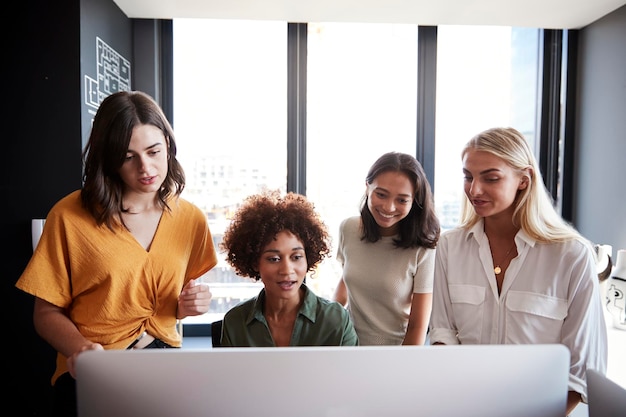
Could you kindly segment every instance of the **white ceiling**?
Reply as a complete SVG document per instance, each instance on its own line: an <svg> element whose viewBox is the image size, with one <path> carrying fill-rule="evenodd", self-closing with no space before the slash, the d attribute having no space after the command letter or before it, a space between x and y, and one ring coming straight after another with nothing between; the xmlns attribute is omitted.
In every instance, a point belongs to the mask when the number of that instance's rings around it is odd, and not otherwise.
<svg viewBox="0 0 626 417"><path fill-rule="evenodd" d="M173 19L178 18L204 18L283 21L292 22L352 22L375 23L405 23L423 25L487 25L542 28L551 29L579 29L599 19L626 4L626 0L113 0L129 18Z"/></svg>

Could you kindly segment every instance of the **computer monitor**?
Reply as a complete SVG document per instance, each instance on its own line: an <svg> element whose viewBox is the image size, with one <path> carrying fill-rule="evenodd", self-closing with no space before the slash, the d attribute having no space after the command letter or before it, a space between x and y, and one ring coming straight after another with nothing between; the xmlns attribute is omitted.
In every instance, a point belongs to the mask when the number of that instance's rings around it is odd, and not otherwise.
<svg viewBox="0 0 626 417"><path fill-rule="evenodd" d="M154 349L129 351L85 351L76 360L78 412L79 417L318 417L402 417L406 416L469 417L562 417L565 413L570 352L562 345L472 345L468 346L382 346L259 348L224 348L201 350Z"/></svg>
<svg viewBox="0 0 626 417"><path fill-rule="evenodd" d="M615 417L626 416L626 389L622 387L615 382L611 380L604 374L592 369L587 369L586 378L587 376L588 417Z"/></svg>

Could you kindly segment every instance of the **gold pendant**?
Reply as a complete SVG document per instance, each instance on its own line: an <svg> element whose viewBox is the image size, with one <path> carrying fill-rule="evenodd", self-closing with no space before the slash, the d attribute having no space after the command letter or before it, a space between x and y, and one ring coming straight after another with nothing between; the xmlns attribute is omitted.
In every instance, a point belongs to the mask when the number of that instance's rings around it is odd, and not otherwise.
<svg viewBox="0 0 626 417"><path fill-rule="evenodd" d="M494 273L497 275L501 273L502 271L500 267L501 266L496 266L494 269Z"/></svg>

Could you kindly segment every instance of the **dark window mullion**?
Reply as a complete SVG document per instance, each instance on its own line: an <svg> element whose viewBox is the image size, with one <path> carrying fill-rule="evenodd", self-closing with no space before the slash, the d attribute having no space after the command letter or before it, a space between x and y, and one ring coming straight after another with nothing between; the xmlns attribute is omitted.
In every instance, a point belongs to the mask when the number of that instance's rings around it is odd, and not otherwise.
<svg viewBox="0 0 626 417"><path fill-rule="evenodd" d="M545 184L553 199L556 203L558 196L559 170L559 143L561 127L560 104L561 94L562 30L552 30L544 29L543 34L543 50L542 71L543 75L541 93L539 161L540 169L543 175Z"/></svg>
<svg viewBox="0 0 626 417"><path fill-rule="evenodd" d="M435 151L435 124L436 94L437 54L437 26L418 26L418 52L417 112L416 143L416 158L421 162L434 193Z"/></svg>
<svg viewBox="0 0 626 417"><path fill-rule="evenodd" d="M161 43L160 63L161 67L159 80L161 95L161 104L164 112L173 125L174 122L173 117L173 37L173 20L160 20L159 28Z"/></svg>
<svg viewBox="0 0 626 417"><path fill-rule="evenodd" d="M575 156L576 118L576 98L577 66L578 58L577 54L578 46L578 30L567 30L565 33L567 46L566 49L565 65L566 71L566 82L564 122L562 167L561 182L562 186L561 199L561 214L565 220L572 222L573 218L574 167Z"/></svg>
<svg viewBox="0 0 626 417"><path fill-rule="evenodd" d="M304 23L288 23L288 64L287 111L288 115L287 126L287 190L306 195L306 111L307 89L307 35L308 25Z"/></svg>
<svg viewBox="0 0 626 417"><path fill-rule="evenodd" d="M164 113L172 125L174 124L173 115L173 21L169 19L132 19L133 41L133 62L131 74L131 89L140 90L152 96L161 107Z"/></svg>

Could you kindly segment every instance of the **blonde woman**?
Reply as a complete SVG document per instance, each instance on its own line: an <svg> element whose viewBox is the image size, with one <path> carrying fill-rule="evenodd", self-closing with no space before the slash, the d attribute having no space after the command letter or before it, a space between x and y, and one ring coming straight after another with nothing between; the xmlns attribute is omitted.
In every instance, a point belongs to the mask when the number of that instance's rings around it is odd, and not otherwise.
<svg viewBox="0 0 626 417"><path fill-rule="evenodd" d="M591 368L606 373L607 353L607 337L592 246L554 210L532 151L521 133L511 128L493 128L478 134L467 143L462 152L465 198L459 227L442 234L436 253L433 306L430 329L431 344L562 344L570 348L571 360L567 399L567 415L571 412L581 400L586 402L586 370Z"/></svg>

